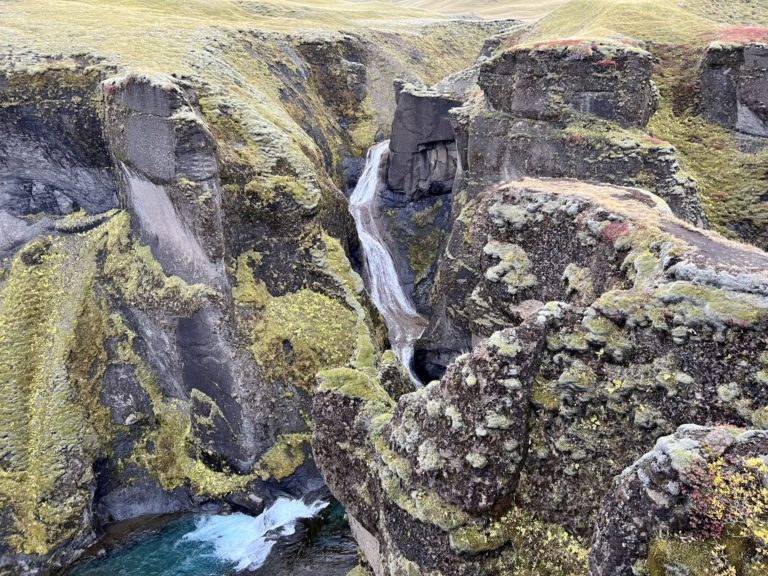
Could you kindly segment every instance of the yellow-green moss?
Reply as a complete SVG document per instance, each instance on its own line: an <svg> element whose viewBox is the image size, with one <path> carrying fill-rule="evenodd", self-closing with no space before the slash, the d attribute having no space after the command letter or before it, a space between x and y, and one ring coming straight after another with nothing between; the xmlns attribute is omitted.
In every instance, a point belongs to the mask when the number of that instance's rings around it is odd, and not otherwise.
<svg viewBox="0 0 768 576"><path fill-rule="evenodd" d="M726 537L721 541L675 538L658 538L652 541L648 555L648 566L649 576L672 576L682 572L691 576L731 576L735 574L748 575L752 569L767 566L759 561L751 562L746 550L746 543L743 539Z"/></svg>
<svg viewBox="0 0 768 576"><path fill-rule="evenodd" d="M269 479L282 480L292 474L303 464L310 449L311 433L293 433L279 436L272 448L263 455L256 467L257 472L263 480Z"/></svg>
<svg viewBox="0 0 768 576"><path fill-rule="evenodd" d="M326 249L326 256L325 261L329 270L339 278L341 278L347 288L356 294L362 293L364 289L364 284L362 278L352 268L341 244L337 239L332 237L327 234L323 234L322 238Z"/></svg>
<svg viewBox="0 0 768 576"><path fill-rule="evenodd" d="M417 283L426 279L432 266L439 259L439 250L444 234L438 228L434 227L425 233L416 235L411 241L408 247L409 262L415 274L415 282Z"/></svg>
<svg viewBox="0 0 768 576"><path fill-rule="evenodd" d="M364 291L364 284L362 279L352 268L344 250L338 240L324 233L322 239L325 250L318 258L324 270L342 285L344 292L344 301L349 308L354 311L357 320L356 335L356 350L351 364L358 369L364 370L373 375L376 354L377 350L372 337L371 330L372 323L368 313L361 303Z"/></svg>
<svg viewBox="0 0 768 576"><path fill-rule="evenodd" d="M97 229L104 237L102 277L115 294L128 304L144 309L160 308L177 313L188 315L198 310L206 298L213 296L212 290L202 285L189 285L179 277L166 275L148 247L137 243L130 237L130 218L127 212L122 212Z"/></svg>
<svg viewBox="0 0 768 576"><path fill-rule="evenodd" d="M261 255L253 251L248 251L240 256L237 261L235 271L235 285L232 290L234 299L238 304L255 306L260 309L265 307L268 303L270 298L269 292L263 282L257 282L254 275L253 266L257 265L261 260Z"/></svg>
<svg viewBox="0 0 768 576"><path fill-rule="evenodd" d="M309 390L318 371L322 369L344 366L350 361L356 349L356 337L357 320L354 313L335 300L307 289L280 297L272 297L257 322L253 332L251 349L256 359L269 377L299 386Z"/></svg>
<svg viewBox="0 0 768 576"><path fill-rule="evenodd" d="M500 571L495 573L510 573L527 575L558 574L573 576L587 573L588 549L582 541L571 535L560 526L543 522L535 518L518 508L514 508L497 521L484 525L472 523L450 532L450 545L458 553L475 554L497 550L510 543L512 549L491 563Z"/></svg>
<svg viewBox="0 0 768 576"><path fill-rule="evenodd" d="M21 553L44 554L77 531L80 518L89 502L93 460L104 451L113 431L108 412L98 401L106 360L104 348L107 322L103 304L94 291L97 263L98 232L59 240L39 239L22 248L14 259L0 296L0 389L3 397L0 412L3 433L0 437L0 453L5 464L0 472L0 502L10 507L13 520L10 541ZM83 476L75 479L66 478L73 465L84 467Z"/></svg>
<svg viewBox="0 0 768 576"><path fill-rule="evenodd" d="M270 479L281 480L291 475L303 464L309 449L310 433L297 433L278 436L274 444L258 461L250 474L238 474L232 471L216 471L209 469L198 457L192 434L189 406L181 401L159 401L154 407L157 424L155 428L147 433L132 457L135 462L149 471L152 476L158 480L164 489L171 490L189 482L197 494L213 497L218 497L245 489L248 483L257 479Z"/></svg>
<svg viewBox="0 0 768 576"><path fill-rule="evenodd" d="M357 398L370 402L377 402L392 406L394 402L377 380L358 370L347 368L338 368L319 372L318 376L319 384L318 390L336 392L350 397Z"/></svg>

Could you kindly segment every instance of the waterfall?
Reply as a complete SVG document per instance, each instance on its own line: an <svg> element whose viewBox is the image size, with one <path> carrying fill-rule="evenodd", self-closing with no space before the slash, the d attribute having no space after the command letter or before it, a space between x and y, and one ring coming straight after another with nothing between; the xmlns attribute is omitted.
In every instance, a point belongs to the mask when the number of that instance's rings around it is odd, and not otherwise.
<svg viewBox="0 0 768 576"><path fill-rule="evenodd" d="M388 149L389 141L384 141L372 147L368 153L364 170L350 199L350 210L354 219L363 250L371 298L387 324L390 342L394 352L400 361L407 369L413 381L421 385L411 368L415 341L423 334L426 327L426 320L418 314L411 299L402 286L396 270L393 258L384 239L379 219L375 215L378 189L380 185L379 170L383 154Z"/></svg>
<svg viewBox="0 0 768 576"><path fill-rule="evenodd" d="M256 518L238 513L224 516L220 515L204 517L198 521L195 530L185 535L183 539L214 545L214 556L224 563L233 565L236 572L256 570L265 563L279 536L286 536L294 533L296 524L300 519L313 518L328 504L320 500L308 505L304 501L285 498L280 498Z"/></svg>

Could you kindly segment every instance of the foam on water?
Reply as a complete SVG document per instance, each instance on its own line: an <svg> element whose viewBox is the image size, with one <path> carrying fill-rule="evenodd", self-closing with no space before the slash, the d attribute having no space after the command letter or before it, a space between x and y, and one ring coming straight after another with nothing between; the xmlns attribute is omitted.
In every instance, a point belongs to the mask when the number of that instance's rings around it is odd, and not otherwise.
<svg viewBox="0 0 768 576"><path fill-rule="evenodd" d="M255 570L265 563L278 537L294 534L297 520L315 517L328 503L321 501L307 504L300 500L281 498L257 517L240 514L210 516L201 518L197 521L195 530L185 535L183 539L213 545L214 555L222 562L235 565L235 571Z"/></svg>
<svg viewBox="0 0 768 576"><path fill-rule="evenodd" d="M322 501L307 504L300 500L281 498L257 517L241 514L179 517L158 530L153 528L137 533L137 539L129 539L124 547L115 549L103 557L91 558L81 563L68 572L68 576L231 576L236 573L256 570L264 564L280 537L294 534L299 520L314 517L329 504Z"/></svg>

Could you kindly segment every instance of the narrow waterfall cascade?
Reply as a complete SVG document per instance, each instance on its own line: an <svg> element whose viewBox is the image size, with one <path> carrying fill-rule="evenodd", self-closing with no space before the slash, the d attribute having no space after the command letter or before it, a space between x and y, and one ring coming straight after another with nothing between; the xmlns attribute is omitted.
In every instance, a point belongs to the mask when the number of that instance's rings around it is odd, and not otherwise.
<svg viewBox="0 0 768 576"><path fill-rule="evenodd" d="M382 157L389 145L389 141L385 141L373 146L368 153L364 170L350 199L350 211L355 219L358 235L361 241L372 300L384 318L388 328L389 337L392 349L415 383L421 384L411 367L415 342L423 333L427 324L426 319L419 315L412 300L404 289L397 272L392 255L385 241L380 221L376 216L377 192L380 186L379 171Z"/></svg>

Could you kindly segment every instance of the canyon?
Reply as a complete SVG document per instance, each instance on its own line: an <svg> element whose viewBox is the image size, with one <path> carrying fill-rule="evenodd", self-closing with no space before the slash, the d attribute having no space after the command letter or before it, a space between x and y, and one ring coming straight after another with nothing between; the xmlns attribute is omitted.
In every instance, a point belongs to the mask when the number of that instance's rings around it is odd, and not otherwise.
<svg viewBox="0 0 768 576"><path fill-rule="evenodd" d="M756 576L768 568L768 28L765 1L575 0L556 2L401 3L251 1L70 3L29 0L0 6L0 573L59 574L90 553L111 525L144 517L193 514L222 523L258 522L259 561L236 561L257 570L273 549L263 526L289 527L343 505L361 557L349 576L569 575L654 576L728 574ZM47 28L32 29L53 9L59 17ZM293 506L297 512L274 521L269 511Z"/></svg>

